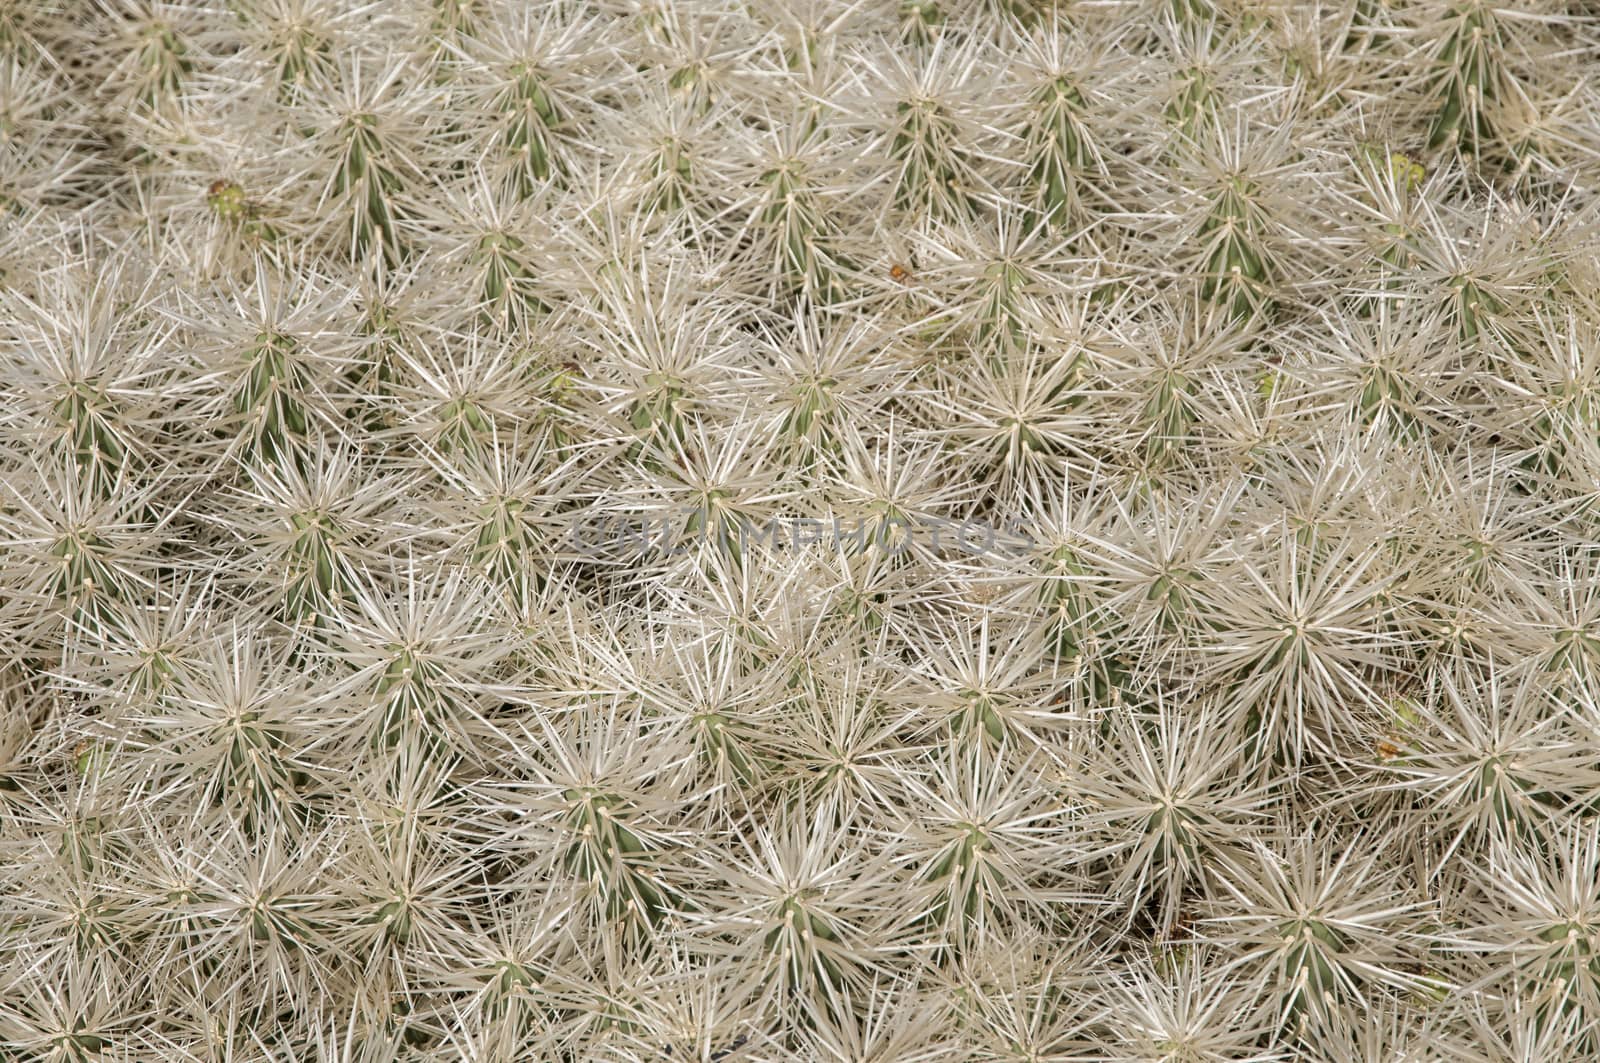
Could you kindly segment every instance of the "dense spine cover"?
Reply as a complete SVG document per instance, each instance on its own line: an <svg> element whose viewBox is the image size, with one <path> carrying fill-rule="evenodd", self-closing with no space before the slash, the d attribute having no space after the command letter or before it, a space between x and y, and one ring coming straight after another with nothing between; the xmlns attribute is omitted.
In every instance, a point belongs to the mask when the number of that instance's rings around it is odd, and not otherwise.
<svg viewBox="0 0 1600 1063"><path fill-rule="evenodd" d="M1600 25L1584 2L1451 0L666 0L0 0L0 1060L719 1060L1590 1060L1600 1055L1600 273Z"/></svg>

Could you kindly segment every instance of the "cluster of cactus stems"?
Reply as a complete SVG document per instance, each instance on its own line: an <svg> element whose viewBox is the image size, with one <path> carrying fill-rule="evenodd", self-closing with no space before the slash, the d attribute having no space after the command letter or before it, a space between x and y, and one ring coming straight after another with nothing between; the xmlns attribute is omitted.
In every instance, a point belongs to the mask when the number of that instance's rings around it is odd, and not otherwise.
<svg viewBox="0 0 1600 1063"><path fill-rule="evenodd" d="M883 0L601 0L0 0L0 1061L616 1061L1589 1060L1600 1057L1600 90L1600 12L1568 0Z"/></svg>

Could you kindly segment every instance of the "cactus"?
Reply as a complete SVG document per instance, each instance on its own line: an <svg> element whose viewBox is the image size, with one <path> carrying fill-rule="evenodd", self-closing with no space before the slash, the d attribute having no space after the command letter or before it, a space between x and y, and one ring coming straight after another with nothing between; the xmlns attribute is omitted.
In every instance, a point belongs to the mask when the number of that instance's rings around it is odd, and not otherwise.
<svg viewBox="0 0 1600 1063"><path fill-rule="evenodd" d="M212 1059L491 1060L1600 1059L1600 272L1591 201L1600 178L1592 3L1362 0L1314 5L1245 0L655 0L640 4L475 0L0 0L0 1060Z"/></svg>

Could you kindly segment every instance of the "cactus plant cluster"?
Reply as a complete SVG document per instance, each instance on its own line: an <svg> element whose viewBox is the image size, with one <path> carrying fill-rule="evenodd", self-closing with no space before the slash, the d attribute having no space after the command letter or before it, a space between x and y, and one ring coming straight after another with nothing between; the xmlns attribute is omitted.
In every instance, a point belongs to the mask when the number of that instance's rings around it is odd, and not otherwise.
<svg viewBox="0 0 1600 1063"><path fill-rule="evenodd" d="M0 0L0 1061L387 1061L1590 1060L1600 1055L1600 12L1567 0L383 0Z"/></svg>

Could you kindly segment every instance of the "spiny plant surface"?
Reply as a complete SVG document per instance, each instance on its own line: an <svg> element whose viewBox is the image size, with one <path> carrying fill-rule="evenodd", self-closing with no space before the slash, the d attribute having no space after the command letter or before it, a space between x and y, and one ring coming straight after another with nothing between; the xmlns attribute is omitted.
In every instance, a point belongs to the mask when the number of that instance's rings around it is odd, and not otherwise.
<svg viewBox="0 0 1600 1063"><path fill-rule="evenodd" d="M0 0L0 1061L594 1061L1589 1060L1600 1058L1600 154L1600 12L1560 0L872 0Z"/></svg>

